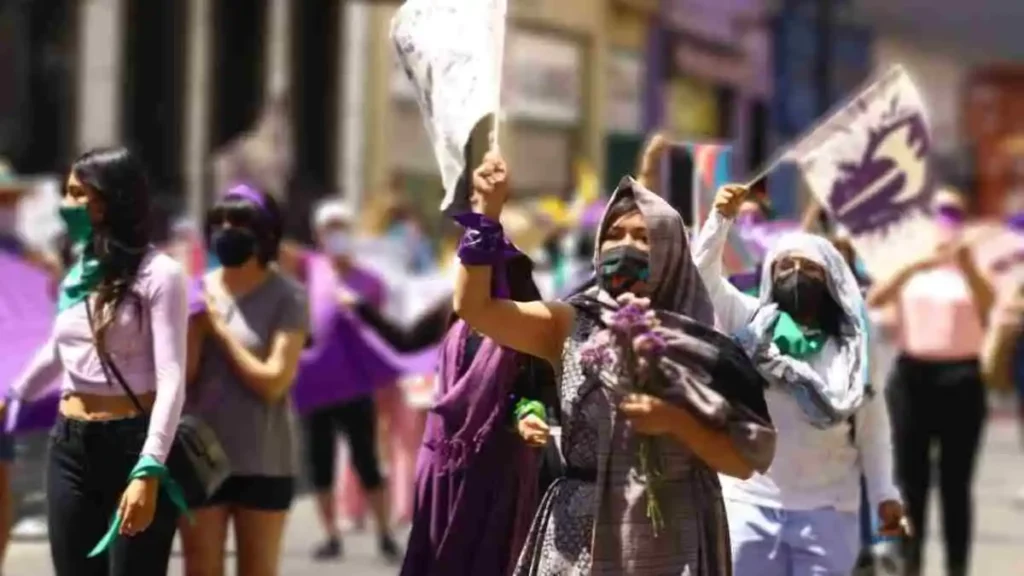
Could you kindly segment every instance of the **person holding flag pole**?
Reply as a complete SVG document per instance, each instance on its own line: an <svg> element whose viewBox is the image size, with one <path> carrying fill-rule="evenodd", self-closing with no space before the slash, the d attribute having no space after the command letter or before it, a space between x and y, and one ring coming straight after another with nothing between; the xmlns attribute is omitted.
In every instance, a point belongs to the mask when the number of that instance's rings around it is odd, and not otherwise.
<svg viewBox="0 0 1024 576"><path fill-rule="evenodd" d="M867 346L864 302L850 266L829 240L799 231L782 237L768 255L761 269L759 296L745 295L721 276L722 250L731 224L748 190L746 186L728 185L718 189L712 214L695 243L694 257L715 308L719 329L735 338L769 381L766 400L780 437L775 465L765 472L743 480L722 477L736 576L825 574L846 576L854 567L860 548L860 476L863 471L883 535L902 536L905 525L901 497L893 482L893 458L885 401L871 393L867 380Z"/></svg>

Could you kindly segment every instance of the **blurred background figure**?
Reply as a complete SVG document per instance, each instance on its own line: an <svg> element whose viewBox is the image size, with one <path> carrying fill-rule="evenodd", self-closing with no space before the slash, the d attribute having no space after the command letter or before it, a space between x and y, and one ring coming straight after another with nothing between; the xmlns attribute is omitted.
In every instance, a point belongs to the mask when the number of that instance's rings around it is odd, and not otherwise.
<svg viewBox="0 0 1024 576"><path fill-rule="evenodd" d="M332 377L343 392L337 395L338 403L320 408L306 416L306 442L307 464L316 494L319 515L327 538L313 551L318 560L339 559L343 555L334 489L339 434L345 434L350 464L356 472L361 489L373 512L381 556L392 562L400 560L399 549L392 535L387 509L386 488L378 457L377 414L374 400L375 386L358 366L345 365L346 373L333 372ZM376 310L384 306L386 288L381 279L355 261L357 248L353 234L354 214L350 206L339 200L322 202L313 215L313 226L319 252L306 251L297 274L307 285L313 314L312 335L314 350L333 338L332 328L337 320L343 290L351 292ZM332 370L331 358L319 358L314 354L304 359L303 370Z"/></svg>
<svg viewBox="0 0 1024 576"><path fill-rule="evenodd" d="M968 572L973 529L973 477L988 408L978 363L983 337L994 299L993 290L976 266L962 235L968 209L961 195L948 188L937 193L933 206L934 218L941 231L941 241L931 254L875 285L869 290L868 305L875 308L896 306L900 355L886 393L892 416L897 475L905 497L914 532L908 539L905 555L907 575L916 576L922 572L923 544L928 525L926 513L929 491L933 481L932 447L937 446L939 455L937 466L948 576L965 576Z"/></svg>

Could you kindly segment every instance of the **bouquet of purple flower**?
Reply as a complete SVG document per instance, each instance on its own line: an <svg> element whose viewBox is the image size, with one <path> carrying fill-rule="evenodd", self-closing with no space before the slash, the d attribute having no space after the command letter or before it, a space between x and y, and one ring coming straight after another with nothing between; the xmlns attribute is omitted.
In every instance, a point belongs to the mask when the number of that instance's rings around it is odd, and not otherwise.
<svg viewBox="0 0 1024 576"><path fill-rule="evenodd" d="M662 380L658 378L655 368L666 347L666 341L660 333L660 323L654 311L650 309L650 301L627 293L615 299L619 307L602 312L602 320L606 328L595 332L581 350L581 361L587 374L595 376L616 395L634 392L655 395L664 387ZM641 471L646 479L647 511L656 535L664 523L657 497L657 489L662 477L662 468L654 437L642 437L639 455Z"/></svg>

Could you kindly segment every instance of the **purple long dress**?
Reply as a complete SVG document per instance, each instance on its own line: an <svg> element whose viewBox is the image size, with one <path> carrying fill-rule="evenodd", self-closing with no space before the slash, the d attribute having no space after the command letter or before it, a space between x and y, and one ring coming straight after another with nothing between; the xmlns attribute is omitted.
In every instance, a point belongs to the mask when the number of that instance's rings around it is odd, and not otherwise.
<svg viewBox="0 0 1024 576"><path fill-rule="evenodd" d="M499 346L490 340L471 335L468 326L460 321L450 329L442 347L440 363L438 400L427 416L425 433L417 464L414 520L401 576L502 576L510 572L526 537L537 503L538 454L523 443L509 426L506 418L514 385L520 375L521 355ZM470 348L479 343L475 353L466 350L468 341Z"/></svg>

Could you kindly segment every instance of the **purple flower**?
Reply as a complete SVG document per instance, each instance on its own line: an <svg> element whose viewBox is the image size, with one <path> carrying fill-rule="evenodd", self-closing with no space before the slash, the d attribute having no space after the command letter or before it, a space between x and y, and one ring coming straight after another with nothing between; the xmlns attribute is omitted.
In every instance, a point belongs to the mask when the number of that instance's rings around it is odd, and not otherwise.
<svg viewBox="0 0 1024 576"><path fill-rule="evenodd" d="M582 364L587 368L599 370L613 361L611 347L613 344L608 333L602 330L594 334L580 349L580 356Z"/></svg>
<svg viewBox="0 0 1024 576"><path fill-rule="evenodd" d="M667 345L665 341L660 335L653 331L647 331L636 336L632 342L634 351L642 357L649 357L659 355L663 353Z"/></svg>
<svg viewBox="0 0 1024 576"><path fill-rule="evenodd" d="M649 307L649 301L645 299L628 298L619 298L620 304L624 305L617 310L605 312L601 317L611 330L622 336L631 337L651 330L658 325L656 314Z"/></svg>

